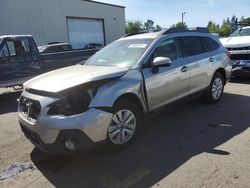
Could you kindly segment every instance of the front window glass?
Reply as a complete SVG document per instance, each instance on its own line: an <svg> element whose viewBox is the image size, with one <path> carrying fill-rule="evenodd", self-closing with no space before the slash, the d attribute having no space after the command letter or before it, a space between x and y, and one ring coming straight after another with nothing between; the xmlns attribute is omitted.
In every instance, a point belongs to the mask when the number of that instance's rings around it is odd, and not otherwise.
<svg viewBox="0 0 250 188"><path fill-rule="evenodd" d="M230 35L230 37L243 36L250 36L250 28L241 28L239 29L238 29Z"/></svg>
<svg viewBox="0 0 250 188"><path fill-rule="evenodd" d="M171 59L171 61L177 60L177 59L181 58L181 56L178 46L178 44L175 39L169 39L163 42L156 48L155 52L154 57L167 57Z"/></svg>
<svg viewBox="0 0 250 188"><path fill-rule="evenodd" d="M88 60L85 64L89 65L104 66L126 67L129 68L135 66L138 61L148 47L152 41L152 39L127 39L123 40L119 40L112 43L101 50L99 51Z"/></svg>

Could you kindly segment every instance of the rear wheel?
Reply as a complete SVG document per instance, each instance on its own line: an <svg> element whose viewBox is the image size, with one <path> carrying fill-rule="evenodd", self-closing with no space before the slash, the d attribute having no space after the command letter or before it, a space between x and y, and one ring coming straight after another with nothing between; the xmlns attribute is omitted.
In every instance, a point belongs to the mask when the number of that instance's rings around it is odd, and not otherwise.
<svg viewBox="0 0 250 188"><path fill-rule="evenodd" d="M216 72L215 73L210 84L209 88L208 88L204 97L205 97L205 101L210 104L216 103L220 101L221 98L224 90L225 81L223 77L220 73Z"/></svg>
<svg viewBox="0 0 250 188"><path fill-rule="evenodd" d="M122 99L115 104L113 111L113 116L109 125L107 133L107 140L108 142L112 147L121 148L126 146L133 142L136 136L137 130L141 122L141 119L139 110L137 106L133 103L128 100L126 100Z"/></svg>

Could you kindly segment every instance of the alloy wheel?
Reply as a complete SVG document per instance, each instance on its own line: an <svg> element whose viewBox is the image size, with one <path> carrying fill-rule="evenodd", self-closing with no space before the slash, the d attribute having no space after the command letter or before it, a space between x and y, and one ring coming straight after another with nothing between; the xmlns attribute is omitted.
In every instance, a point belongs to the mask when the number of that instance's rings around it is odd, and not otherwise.
<svg viewBox="0 0 250 188"><path fill-rule="evenodd" d="M123 144L127 142L132 138L136 128L136 118L134 114L130 110L126 109L121 109L123 110L120 110L113 115L111 122L108 129L108 134L110 141L114 143L115 144L119 144L119 145Z"/></svg>
<svg viewBox="0 0 250 188"><path fill-rule="evenodd" d="M219 99L222 93L223 87L223 83L221 79L220 78L216 78L213 83L212 88L212 94L213 98L217 100L218 99Z"/></svg>

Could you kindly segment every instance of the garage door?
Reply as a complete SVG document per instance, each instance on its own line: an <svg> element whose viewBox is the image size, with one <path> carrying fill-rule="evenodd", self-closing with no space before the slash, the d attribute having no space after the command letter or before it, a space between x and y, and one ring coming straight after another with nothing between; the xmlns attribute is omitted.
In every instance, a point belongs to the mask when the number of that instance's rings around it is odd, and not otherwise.
<svg viewBox="0 0 250 188"><path fill-rule="evenodd" d="M67 24L68 30L69 42L72 44L73 48L86 48L90 46L98 46L98 44L105 45L104 33L103 20L99 19L94 19L74 18L67 18Z"/></svg>

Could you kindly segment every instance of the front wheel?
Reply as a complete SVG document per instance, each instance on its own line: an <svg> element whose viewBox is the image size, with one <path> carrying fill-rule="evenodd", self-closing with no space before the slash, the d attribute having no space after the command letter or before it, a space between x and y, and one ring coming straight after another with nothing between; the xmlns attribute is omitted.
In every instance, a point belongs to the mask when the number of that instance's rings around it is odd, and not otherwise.
<svg viewBox="0 0 250 188"><path fill-rule="evenodd" d="M225 81L223 77L220 73L216 72L213 77L211 81L210 85L206 92L204 97L206 102L210 104L213 104L219 102L222 96L224 89Z"/></svg>
<svg viewBox="0 0 250 188"><path fill-rule="evenodd" d="M117 102L117 103L114 107L113 112L113 116L109 125L107 133L107 140L109 145L116 148L121 148L126 146L133 142L136 136L137 130L141 122L141 119L139 110L137 106L133 103L127 100L121 100Z"/></svg>

